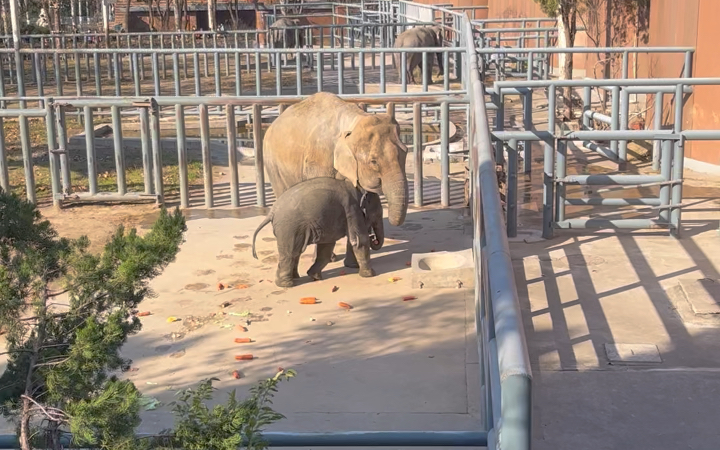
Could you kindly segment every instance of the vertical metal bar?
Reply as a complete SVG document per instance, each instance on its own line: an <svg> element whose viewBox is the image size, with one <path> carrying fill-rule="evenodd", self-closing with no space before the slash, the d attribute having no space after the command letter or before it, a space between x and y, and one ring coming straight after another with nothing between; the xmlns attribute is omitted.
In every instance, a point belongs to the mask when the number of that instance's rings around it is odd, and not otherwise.
<svg viewBox="0 0 720 450"><path fill-rule="evenodd" d="M671 198L672 205L671 212L671 233L678 237L681 235L681 218L682 208L681 210L682 197L684 157L684 141L682 137L675 142L673 160L673 170L672 179L674 184L672 185ZM677 135L682 132L683 124L683 107L684 107L683 94L684 84L678 84L675 93L675 109L673 133Z"/></svg>
<svg viewBox="0 0 720 450"><path fill-rule="evenodd" d="M553 219L554 183L554 165L555 143L553 139L545 144L544 159L543 192L543 238L548 239L553 238L553 227L554 223ZM553 84L548 87L548 130L551 134L555 135L555 128L556 88Z"/></svg>
<svg viewBox="0 0 720 450"><path fill-rule="evenodd" d="M150 129L152 145L154 185L158 205L164 205L163 167L162 156L162 145L160 137L160 111L155 99L151 99L150 114Z"/></svg>
<svg viewBox="0 0 720 450"><path fill-rule="evenodd" d="M150 124L148 107L141 107L139 112L140 118L140 129L141 145L143 168L143 173L144 189L146 194L153 194L154 190L154 186L152 180L152 168L151 149L152 147L150 133ZM185 140L178 136L177 137L177 143L184 145Z"/></svg>
<svg viewBox="0 0 720 450"><path fill-rule="evenodd" d="M524 104L523 107L523 123L525 131L531 131L533 128L533 90L528 88L523 97ZM532 169L532 147L533 141L527 140L524 143L523 166L523 172L527 174L531 173Z"/></svg>
<svg viewBox="0 0 720 450"><path fill-rule="evenodd" d="M0 97L4 97L6 96L5 91L5 83L4 70L5 70L3 61L4 61L3 55L0 55ZM0 108L5 109L7 106L6 102L3 99L1 102L0 100Z"/></svg>
<svg viewBox="0 0 720 450"><path fill-rule="evenodd" d="M317 88L318 92L323 91L323 78L324 60L324 56L323 52L318 52L318 62L316 70Z"/></svg>
<svg viewBox="0 0 720 450"><path fill-rule="evenodd" d="M96 51L93 55L94 71L95 77L95 81L96 95L101 97L102 93L102 86L100 62L99 54Z"/></svg>
<svg viewBox="0 0 720 450"><path fill-rule="evenodd" d="M660 141L662 161L660 165L661 175L665 181L670 181L672 173L672 162L673 142L670 140L666 139ZM659 214L660 221L669 224L670 222L670 206L671 184L660 184L659 197L661 208Z"/></svg>
<svg viewBox="0 0 720 450"><path fill-rule="evenodd" d="M567 141L563 140L558 140L556 143L556 177L558 180L562 180L566 177L567 167ZM556 221L559 222L565 220L565 197L566 199L565 191L566 187L563 181L560 181L556 186L556 196L555 211Z"/></svg>
<svg viewBox="0 0 720 450"><path fill-rule="evenodd" d="M663 92L658 92L655 94L654 113L654 130L657 131L661 130L662 126L663 97ZM661 140L654 140L653 145L653 155L652 168L656 171L660 169L661 153Z"/></svg>
<svg viewBox="0 0 720 450"><path fill-rule="evenodd" d="M194 74L195 94L197 97L201 96L201 82L200 77L199 60L199 56L196 51L193 55L193 66ZM194 37L193 40L194 43Z"/></svg>
<svg viewBox="0 0 720 450"><path fill-rule="evenodd" d="M380 52L380 93L386 93L386 78L385 74L386 70L386 58L384 50L383 52Z"/></svg>
<svg viewBox="0 0 720 450"><path fill-rule="evenodd" d="M428 52L422 52L422 78L423 88L422 92L427 92L428 89L429 79L431 75L431 70L428 70L430 66L429 67L428 60Z"/></svg>
<svg viewBox="0 0 720 450"><path fill-rule="evenodd" d="M446 92L450 90L449 61L449 52L445 51L444 53L443 51L443 77L444 89Z"/></svg>
<svg viewBox="0 0 720 450"><path fill-rule="evenodd" d="M88 177L89 191L90 195L96 195L98 191L97 168L95 153L95 145L94 125L92 108L89 106L84 106L86 155L88 171Z"/></svg>
<svg viewBox="0 0 720 450"><path fill-rule="evenodd" d="M46 123L48 146L48 154L50 171L51 187L54 206L59 206L60 202L58 196L61 192L60 166L55 129L55 118L53 100L48 98L45 106L46 112ZM2 120L0 120L0 163L2 163L4 156L4 136ZM7 172L0 169L0 186L5 190L9 189L9 183L5 180L7 184L3 184L3 176L7 177Z"/></svg>
<svg viewBox="0 0 720 450"><path fill-rule="evenodd" d="M297 95L300 96L302 95L302 54L300 49L296 53L296 77Z"/></svg>
<svg viewBox="0 0 720 450"><path fill-rule="evenodd" d="M236 96L242 96L241 73L241 68L240 53L236 52L234 56L235 70L235 78L236 92ZM236 37L237 40L237 34Z"/></svg>
<svg viewBox="0 0 720 450"><path fill-rule="evenodd" d="M501 88L497 88L497 92L492 95L495 105L497 106L495 120L495 131L504 131L505 114L504 97ZM498 140L495 144L496 164L503 164L504 160L504 143ZM552 115L552 110L547 113Z"/></svg>
<svg viewBox="0 0 720 450"><path fill-rule="evenodd" d="M175 96L181 96L181 86L179 68L179 54L175 52L172 55L173 68L175 91Z"/></svg>
<svg viewBox="0 0 720 450"><path fill-rule="evenodd" d="M400 54L401 56L401 61L400 65L397 69L401 75L401 85L402 87L401 92L407 92L407 69L406 71L407 65L407 59L408 53L402 50Z"/></svg>
<svg viewBox="0 0 720 450"><path fill-rule="evenodd" d="M281 96L282 94L282 72L281 53L275 53L274 56L275 60L276 80L276 95Z"/></svg>
<svg viewBox="0 0 720 450"><path fill-rule="evenodd" d="M204 75L206 78L209 77L209 64L207 51L206 51L202 53L204 54L203 55ZM204 33L202 36L202 46L203 50L208 50L207 49L207 45L206 36Z"/></svg>
<svg viewBox="0 0 720 450"><path fill-rule="evenodd" d="M228 146L228 158L230 169L230 185L231 203L232 207L239 207L239 180L237 158L237 151L235 111L235 107L232 105L226 105L227 130Z"/></svg>
<svg viewBox="0 0 720 450"><path fill-rule="evenodd" d="M118 194L122 195L126 194L125 162L123 141L122 132L122 125L119 107L117 106L111 106L111 110L113 133L115 160L117 180Z"/></svg>
<svg viewBox="0 0 720 450"><path fill-rule="evenodd" d="M71 188L71 175L69 165L69 160L67 152L68 148L68 142L65 123L65 114L64 107L58 106L56 117L56 121L58 144L58 149L60 156L60 167L62 178L62 190L64 194L70 194Z"/></svg>
<svg viewBox="0 0 720 450"><path fill-rule="evenodd" d="M534 78L534 52L529 52L527 58L528 58L527 63L527 79L529 80L533 80Z"/></svg>
<svg viewBox="0 0 720 450"><path fill-rule="evenodd" d="M113 58L113 65L115 76L114 80L115 84L115 94L118 98L122 95L121 90L121 78L122 76L119 57L120 55L116 53L112 54Z"/></svg>
<svg viewBox="0 0 720 450"><path fill-rule="evenodd" d="M189 207L188 169L186 142L184 107L181 105L175 105L178 161L180 192L180 200L181 208L185 209Z"/></svg>
<svg viewBox="0 0 720 450"><path fill-rule="evenodd" d="M9 178L9 169L5 142L4 127L4 120L0 117L0 189L6 193L10 191L11 188ZM51 171L52 173L53 158L58 156L52 152L55 148L54 146L49 149L50 153L49 155L50 159ZM49 107L50 101L46 105L46 112ZM49 145L55 141L49 141ZM57 194L53 191L53 195ZM57 180L51 180L54 182ZM52 187L55 187L54 183ZM49 128L51 125L48 125Z"/></svg>
<svg viewBox="0 0 720 450"><path fill-rule="evenodd" d="M166 62L165 53L160 54L160 68L162 75L162 79L166 79L167 75L166 68ZM163 49L165 48L164 41L165 41L164 36L160 35L160 48Z"/></svg>
<svg viewBox="0 0 720 450"><path fill-rule="evenodd" d="M691 78L692 74L693 55L693 51L687 51L685 54L685 59L683 71L683 78Z"/></svg>
<svg viewBox="0 0 720 450"><path fill-rule="evenodd" d="M589 85L583 88L583 116L582 120L584 129L589 130L593 128L590 117L585 113L591 111L592 107L592 89Z"/></svg>
<svg viewBox="0 0 720 450"><path fill-rule="evenodd" d="M422 133L422 103L413 103L413 137L414 159L414 182L413 186L414 190L414 203L416 207L423 207L423 156Z"/></svg>
<svg viewBox="0 0 720 450"><path fill-rule="evenodd" d="M620 125L620 130L624 131L628 129L629 121L629 105L630 97L628 92L626 89L622 89L621 94L621 102ZM624 170L627 163L627 150L628 140L620 140L619 145L618 161L620 166L620 170Z"/></svg>
<svg viewBox="0 0 720 450"><path fill-rule="evenodd" d="M629 55L628 51L624 51L622 55L622 78L626 80L629 76Z"/></svg>
<svg viewBox="0 0 720 450"><path fill-rule="evenodd" d="M151 63L153 74L153 80L154 86L155 96L161 96L161 91L160 76L159 69L158 54L154 52L151 56Z"/></svg>
<svg viewBox="0 0 720 450"><path fill-rule="evenodd" d="M517 237L517 221L518 209L517 205L518 197L518 181L517 177L518 167L518 162L517 139L510 139L508 146L508 157L507 174L508 178L507 185L507 195L506 202L507 206L506 219L507 237Z"/></svg>
<svg viewBox="0 0 720 450"><path fill-rule="evenodd" d="M449 145L449 102L442 102L441 105L441 206L446 207L450 207L450 168Z"/></svg>
<svg viewBox="0 0 720 450"><path fill-rule="evenodd" d="M359 54L360 63L358 71L359 76L358 87L360 95L365 93L365 53L361 51Z"/></svg>
<svg viewBox="0 0 720 450"><path fill-rule="evenodd" d="M132 75L134 85L135 95L140 96L141 87L139 73L139 69L138 56L136 52L131 55Z"/></svg>
<svg viewBox="0 0 720 450"><path fill-rule="evenodd" d="M255 54L255 83L256 87L255 91L257 96L261 96L262 91L261 74L261 58L260 53L256 51Z"/></svg>
<svg viewBox="0 0 720 450"><path fill-rule="evenodd" d="M44 97L44 93L43 78L41 62L43 55L33 54L32 57L32 61L34 65L34 69L36 73L36 77L38 96L40 97ZM39 104L39 108L44 108L44 101L40 99Z"/></svg>
<svg viewBox="0 0 720 450"><path fill-rule="evenodd" d="M264 166L263 147L262 113L262 106L259 104L253 104L253 132L255 152L256 189L257 195L257 206L266 207L265 186Z"/></svg>
<svg viewBox="0 0 720 450"><path fill-rule="evenodd" d="M611 130L615 131L619 130L620 114L620 86L612 86L611 111ZM618 140L614 140L610 143L612 152L616 155L619 153L618 148Z"/></svg>
<svg viewBox="0 0 720 450"><path fill-rule="evenodd" d="M338 65L338 71L337 69L338 77L338 94L341 95L343 94L344 80L344 56L342 51L337 53Z"/></svg>
<svg viewBox="0 0 720 450"><path fill-rule="evenodd" d="M199 106L200 121L201 147L203 167L204 183L205 205L206 208L214 208L213 178L211 153L210 146L210 135L209 128L208 107L204 103Z"/></svg>

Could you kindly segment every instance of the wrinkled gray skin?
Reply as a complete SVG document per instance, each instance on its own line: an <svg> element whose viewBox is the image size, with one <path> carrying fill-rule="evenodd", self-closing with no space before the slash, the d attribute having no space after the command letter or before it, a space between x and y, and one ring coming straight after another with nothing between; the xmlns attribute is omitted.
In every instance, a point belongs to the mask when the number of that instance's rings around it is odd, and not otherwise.
<svg viewBox="0 0 720 450"><path fill-rule="evenodd" d="M404 223L408 205L408 186L405 168L407 148L400 140L398 123L388 114L368 114L354 104L347 103L334 94L319 92L286 109L271 125L264 136L263 147L266 171L276 197L280 196L291 187L306 180L321 177L328 177L348 180L357 188L376 194L384 194L388 203L388 216L390 224L397 226ZM351 245L348 241L345 262L345 267L358 267Z"/></svg>
<svg viewBox="0 0 720 450"><path fill-rule="evenodd" d="M300 257L310 243L317 245L315 262L306 273L312 280L322 280L321 272L330 261L336 241L347 236L360 267L359 273L361 277L370 277L375 275L370 265L369 248L377 249L381 247L384 239L382 206L378 195L366 197L366 201L359 202L356 196L356 189L346 180L339 180L332 178L314 178L294 186L281 195L271 209L267 217L258 227L253 236L252 253L256 260L255 243L257 234L265 225L272 222L274 234L277 240L278 256L278 265L275 283L280 287L293 287L295 278L299 278L298 267Z"/></svg>
<svg viewBox="0 0 720 450"><path fill-rule="evenodd" d="M442 47L442 31L440 26L419 26L407 30L397 36L394 44L395 48L423 48ZM407 76L407 80L413 84L417 84L423 80L416 82L413 72L417 66L422 69L422 53L407 53L405 69ZM432 55L429 55L426 69L428 74L428 80L432 84L432 76L433 62ZM394 53L395 64L400 75L402 75L402 61L400 53ZM444 72L442 60L442 53L435 53L440 75Z"/></svg>
<svg viewBox="0 0 720 450"><path fill-rule="evenodd" d="M305 43L305 30L296 30L291 27L295 27L307 25L310 23L306 19L292 18L280 18L270 26L271 36L273 48L302 48ZM297 34L297 42L296 39L296 32Z"/></svg>

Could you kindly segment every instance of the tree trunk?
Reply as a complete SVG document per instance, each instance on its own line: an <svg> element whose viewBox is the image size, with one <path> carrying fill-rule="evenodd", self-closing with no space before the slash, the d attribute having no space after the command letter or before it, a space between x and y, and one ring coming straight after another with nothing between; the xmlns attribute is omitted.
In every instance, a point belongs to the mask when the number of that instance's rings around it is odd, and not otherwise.
<svg viewBox="0 0 720 450"><path fill-rule="evenodd" d="M3 34L8 35L12 33L9 22L9 17L7 12L6 3L4 0L0 0L0 15L2 16L2 20Z"/></svg>
<svg viewBox="0 0 720 450"><path fill-rule="evenodd" d="M182 24L181 15L180 0L175 0L174 4L173 5L174 10L173 11L176 31L182 31Z"/></svg>
<svg viewBox="0 0 720 450"><path fill-rule="evenodd" d="M558 12L558 48L572 48L574 45L576 26L576 7L573 3L561 3ZM559 53L560 76L559 80L571 80L573 75L573 55L569 53ZM572 96L573 89L570 87L562 88L563 96L563 120L568 121L573 119Z"/></svg>
<svg viewBox="0 0 720 450"><path fill-rule="evenodd" d="M123 22L123 27L125 32L129 32L130 12L131 4L131 0L127 0L126 3L125 12L125 16Z"/></svg>
<svg viewBox="0 0 720 450"><path fill-rule="evenodd" d="M216 0L208 0L208 26L210 30L215 31L216 29Z"/></svg>

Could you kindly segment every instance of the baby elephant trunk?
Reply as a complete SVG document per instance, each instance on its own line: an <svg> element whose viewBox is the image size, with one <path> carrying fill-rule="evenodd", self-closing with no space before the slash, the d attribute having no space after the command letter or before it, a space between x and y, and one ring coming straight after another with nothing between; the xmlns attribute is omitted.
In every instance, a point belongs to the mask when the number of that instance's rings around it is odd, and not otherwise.
<svg viewBox="0 0 720 450"><path fill-rule="evenodd" d="M374 193L369 192L364 195L363 208L368 226L368 231L370 238L370 246L372 250L377 250L381 249L384 243L383 210L379 195Z"/></svg>

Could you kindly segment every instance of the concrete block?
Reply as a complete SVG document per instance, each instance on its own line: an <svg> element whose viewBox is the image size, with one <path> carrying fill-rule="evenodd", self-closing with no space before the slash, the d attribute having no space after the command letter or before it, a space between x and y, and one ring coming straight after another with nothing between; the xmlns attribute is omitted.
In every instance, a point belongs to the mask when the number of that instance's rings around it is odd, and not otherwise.
<svg viewBox="0 0 720 450"><path fill-rule="evenodd" d="M697 315L720 314L720 283L716 280L707 278L701 279L681 279L679 283L694 313Z"/></svg>
<svg viewBox="0 0 720 450"><path fill-rule="evenodd" d="M412 288L474 288L475 270L472 249L467 249L462 251L452 252L444 251L419 254L413 254L411 260Z"/></svg>
<svg viewBox="0 0 720 450"><path fill-rule="evenodd" d="M661 363L662 359L659 353L657 346L653 344L615 344L605 344L605 348L606 354L610 363Z"/></svg>

